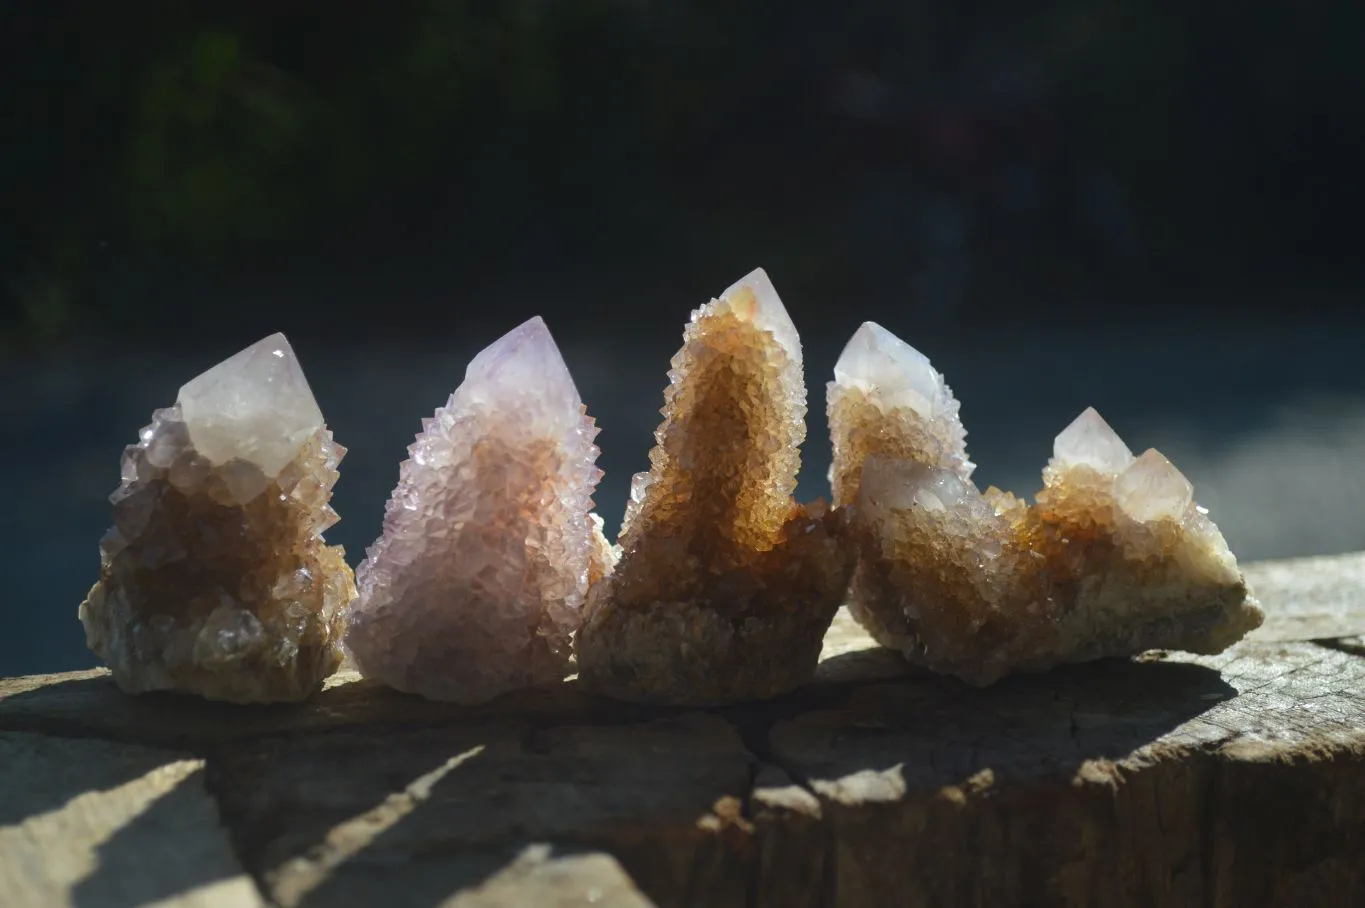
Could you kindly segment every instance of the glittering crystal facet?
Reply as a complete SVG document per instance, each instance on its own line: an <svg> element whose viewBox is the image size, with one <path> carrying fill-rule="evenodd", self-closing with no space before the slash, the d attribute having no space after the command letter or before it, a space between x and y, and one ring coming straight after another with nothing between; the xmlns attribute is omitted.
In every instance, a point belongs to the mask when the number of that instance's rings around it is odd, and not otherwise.
<svg viewBox="0 0 1365 908"><path fill-rule="evenodd" d="M827 386L827 409L834 449L830 475L834 504L841 507L856 501L861 463L871 454L910 458L951 470L965 480L975 468L966 456L965 432L958 417L959 405L942 377L925 356L881 326L868 321L859 328L845 348L835 368L835 380Z"/></svg>
<svg viewBox="0 0 1365 908"><path fill-rule="evenodd" d="M294 353L284 335L277 333L256 343L183 385L177 399L191 441L200 455L216 466L236 458L252 462L265 476L274 476L293 458L307 439L324 426L323 417Z"/></svg>
<svg viewBox="0 0 1365 908"><path fill-rule="evenodd" d="M1034 506L993 488L980 492L968 477L962 431L940 417L933 407L885 405L891 389L913 387L921 399L930 397L923 359L904 355L876 358L869 350L899 351L882 332L870 332L849 345L855 366L843 362L829 391L836 501L853 503L852 531L862 550L850 595L849 608L881 643L901 650L910 660L976 683L988 683L1008 673L1159 648L1219 653L1263 620L1221 533L1194 504L1189 480L1155 450L1137 458L1092 408L1060 434Z"/></svg>
<svg viewBox="0 0 1365 908"><path fill-rule="evenodd" d="M800 445L805 436L805 397L800 344L794 327L768 277L760 269L693 314L672 369L649 473L635 477L620 539L622 559L614 575L590 596L586 623L578 639L580 677L591 688L625 699L680 703L712 703L775 696L806 680L814 670L822 639L846 586L851 557L835 537L839 521L819 504L804 509L793 502Z"/></svg>
<svg viewBox="0 0 1365 908"><path fill-rule="evenodd" d="M101 541L101 578L79 610L89 645L110 667L117 683L127 691L182 690L217 699L246 702L296 701L312 693L339 664L343 608L355 596L353 578L340 547L325 546L321 533L337 519L328 503L344 448L333 442L292 351L283 335L274 335L232 357L185 385L176 406L158 410L123 456L121 487L111 496L115 525Z"/></svg>
<svg viewBox="0 0 1365 908"><path fill-rule="evenodd" d="M1154 449L1150 449L1125 468L1115 481L1113 492L1119 506L1131 519L1144 523L1165 519L1182 521L1194 504L1192 484L1170 461Z"/></svg>
<svg viewBox="0 0 1365 908"><path fill-rule="evenodd" d="M591 495L599 479L594 421L588 417L568 370L544 322L536 317L505 335L475 357L457 391L422 426L388 505L383 531L357 572L360 596L351 613L346 643L362 672L400 689L437 699L480 703L510 689L561 680L568 671L571 636L580 623L580 609L590 585L609 572L613 555L592 512Z"/></svg>
<svg viewBox="0 0 1365 908"><path fill-rule="evenodd" d="M1057 436L1054 443L1053 466L1058 469L1087 466L1106 476L1116 475L1126 469L1135 459L1128 447L1094 408L1088 408Z"/></svg>

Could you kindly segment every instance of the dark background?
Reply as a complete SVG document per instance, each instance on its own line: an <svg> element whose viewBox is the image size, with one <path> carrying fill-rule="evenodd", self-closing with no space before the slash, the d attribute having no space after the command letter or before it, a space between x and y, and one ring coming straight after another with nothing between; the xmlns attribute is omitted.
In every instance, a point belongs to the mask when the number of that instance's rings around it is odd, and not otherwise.
<svg viewBox="0 0 1365 908"><path fill-rule="evenodd" d="M980 481L1032 493L1054 434L1087 404L1098 407L1137 451L1153 445L1176 460L1243 560L1364 548L1365 373L1360 366L1365 75L1365 3L1339 1L1257 4L1071 0L1030 5L1003 2L547 0L347 4L10 2L0 11L0 295L0 413L6 579L0 675L91 665L74 611L94 579L121 447L195 374L275 329L288 332L339 441L351 448L334 501L344 520L328 535L357 559L374 535L405 444L457 383L471 354L532 314L545 315L603 432L599 503L610 530L619 522L631 473L644 468L668 367L688 312L756 265L767 267L804 337L812 413L800 494L825 493L823 387L842 344L863 319L876 319L927 352L961 398Z"/></svg>

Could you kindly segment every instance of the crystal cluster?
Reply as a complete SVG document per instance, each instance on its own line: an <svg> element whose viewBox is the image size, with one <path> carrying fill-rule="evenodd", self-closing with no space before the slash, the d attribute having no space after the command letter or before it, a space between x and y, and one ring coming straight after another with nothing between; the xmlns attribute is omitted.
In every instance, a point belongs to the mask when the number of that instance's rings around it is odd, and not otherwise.
<svg viewBox="0 0 1365 908"><path fill-rule="evenodd" d="M90 646L109 666L117 683L126 691L178 690L236 702L296 701L314 692L339 664L343 609L356 592L340 547L327 547L321 534L338 520L328 503L344 448L335 444L289 343L278 333L238 353L181 387L175 406L159 410L124 456L121 487L111 496L115 524L101 541L102 576L78 611Z"/></svg>
<svg viewBox="0 0 1365 908"><path fill-rule="evenodd" d="M535 317L507 334L473 358L462 383L432 418L425 419L387 507L382 536L373 544L357 573L360 594L351 614L346 644L361 671L396 688L433 698L475 704L512 689L562 680L569 668L572 636L581 622L581 607L589 588L611 570L613 553L603 536L590 499L602 472L596 468L595 428L545 322Z"/></svg>
<svg viewBox="0 0 1365 908"><path fill-rule="evenodd" d="M868 322L857 333L842 355L827 395L835 455L831 475L836 503L854 503L852 524L862 552L850 593L849 609L881 643L901 650L912 662L983 685L1012 672L1162 648L1218 653L1260 624L1262 616L1221 533L1194 499L1190 482L1155 449L1136 457L1092 408L1060 434L1033 506L993 487L981 493L973 483L956 400L925 357L885 330Z"/></svg>
<svg viewBox="0 0 1365 908"><path fill-rule="evenodd" d="M819 503L802 508L793 499L805 426L806 399L800 342L795 329L767 275L759 269L693 314L671 372L649 472L635 476L619 542L623 557L615 571L589 598L586 621L578 640L579 676L592 688L622 699L688 704L719 703L779 695L807 680L814 671L822 640L846 589L853 556L837 537L839 517Z"/></svg>

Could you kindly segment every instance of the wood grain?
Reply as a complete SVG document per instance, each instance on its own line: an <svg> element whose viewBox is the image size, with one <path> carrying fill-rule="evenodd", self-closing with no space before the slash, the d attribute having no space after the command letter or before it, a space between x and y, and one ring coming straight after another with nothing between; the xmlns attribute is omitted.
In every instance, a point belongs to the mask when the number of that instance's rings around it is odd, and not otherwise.
<svg viewBox="0 0 1365 908"><path fill-rule="evenodd" d="M590 697L572 683L512 694L477 710L430 703L341 675L310 703L289 707L237 707L174 696L125 697L101 671L0 681L0 905L136 905L428 906L577 905L657 906L1147 905L1365 905L1365 648L1365 554L1252 565L1247 572L1268 613L1264 629L1217 658L1157 653L1012 678L983 690L911 670L842 614L829 632L816 682L781 700L710 711L658 710Z"/></svg>

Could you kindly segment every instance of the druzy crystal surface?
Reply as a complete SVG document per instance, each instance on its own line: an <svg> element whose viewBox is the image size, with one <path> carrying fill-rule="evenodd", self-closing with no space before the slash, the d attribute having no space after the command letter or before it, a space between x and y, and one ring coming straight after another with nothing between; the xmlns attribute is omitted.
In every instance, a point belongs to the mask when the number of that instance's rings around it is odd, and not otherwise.
<svg viewBox="0 0 1365 908"><path fill-rule="evenodd" d="M184 385L174 406L156 411L137 442L124 452L121 487L111 496L115 524L101 542L101 578L79 609L89 645L110 667L117 683L126 691L179 690L236 702L296 701L310 695L339 665L343 607L355 596L353 578L340 547L327 547L322 533L338 519L328 504L344 448L334 443L287 339L278 333L255 344Z"/></svg>
<svg viewBox="0 0 1365 908"><path fill-rule="evenodd" d="M433 417L425 419L387 507L382 535L371 547L357 573L360 594L351 614L346 644L361 671L396 688L436 699L475 704L516 688L562 680L569 670L572 635L581 622L581 607L590 586L611 569L612 552L592 511L592 493L602 473L596 468L595 428L545 322L535 317L507 334L473 358L462 383Z"/></svg>
<svg viewBox="0 0 1365 908"><path fill-rule="evenodd" d="M800 342L792 322L767 275L759 269L692 314L681 350L674 356L649 472L635 476L619 542L623 554L615 572L589 596L587 619L578 639L579 676L592 688L623 699L686 704L719 703L779 695L805 681L814 671L822 639L846 588L853 557L837 540L838 518L820 503L802 508L793 499L805 426L806 401Z"/></svg>
<svg viewBox="0 0 1365 908"><path fill-rule="evenodd" d="M1159 648L1218 653L1260 624L1263 618L1220 531L1195 501L1191 484L1170 461L1153 449L1137 458L1098 413L1089 408L1059 435L1033 505L992 487L983 492L972 483L956 403L926 359L879 326L862 327L841 358L827 396L835 456L831 473L836 501L854 504L851 523L861 556L849 596L850 611L883 644L901 650L911 661L983 685L1009 673Z"/></svg>

